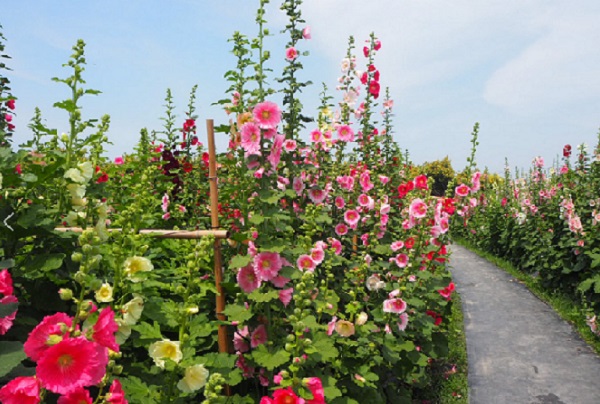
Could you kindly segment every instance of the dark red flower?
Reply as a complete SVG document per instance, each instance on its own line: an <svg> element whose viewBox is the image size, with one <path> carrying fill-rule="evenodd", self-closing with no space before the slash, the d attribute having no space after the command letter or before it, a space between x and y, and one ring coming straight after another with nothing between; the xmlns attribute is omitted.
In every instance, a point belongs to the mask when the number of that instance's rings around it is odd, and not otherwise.
<svg viewBox="0 0 600 404"><path fill-rule="evenodd" d="M372 80L369 84L369 93L376 99L379 97L380 87L379 83L376 81Z"/></svg>
<svg viewBox="0 0 600 404"><path fill-rule="evenodd" d="M570 157L572 148L570 148L572 147L568 144L564 146L563 151L563 156L566 158Z"/></svg>
<svg viewBox="0 0 600 404"><path fill-rule="evenodd" d="M412 249L414 247L415 241L413 237L409 237L405 242L405 247L408 249Z"/></svg>
<svg viewBox="0 0 600 404"><path fill-rule="evenodd" d="M9 109L14 110L15 108L15 100L13 99L6 101L6 105Z"/></svg>
<svg viewBox="0 0 600 404"><path fill-rule="evenodd" d="M102 173L100 177L96 180L96 183L104 183L108 181L109 177L106 173Z"/></svg>

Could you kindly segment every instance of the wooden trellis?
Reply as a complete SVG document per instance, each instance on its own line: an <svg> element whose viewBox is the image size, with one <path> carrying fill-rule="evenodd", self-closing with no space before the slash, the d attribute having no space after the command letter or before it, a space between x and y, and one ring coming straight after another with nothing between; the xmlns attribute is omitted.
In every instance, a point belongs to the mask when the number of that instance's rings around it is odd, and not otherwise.
<svg viewBox="0 0 600 404"><path fill-rule="evenodd" d="M228 230L219 229L218 206L218 189L216 167L216 154L214 132L214 121L208 118L206 122L207 129L209 164L210 198L211 220L211 230L175 230L153 229L143 229L138 232L152 237L174 239L198 239L207 236L215 236L214 249L214 266L215 284L217 292L216 299L216 313L217 319L221 322L226 322L226 316L222 313L225 309L225 293L222 287L223 275L221 248L221 240L228 237ZM218 328L218 340L219 352L224 353L231 353L230 342L228 337L227 326L221 323ZM79 227L63 227L54 229L63 232L71 232L80 233L84 230ZM110 232L119 232L123 229L115 228L106 230Z"/></svg>

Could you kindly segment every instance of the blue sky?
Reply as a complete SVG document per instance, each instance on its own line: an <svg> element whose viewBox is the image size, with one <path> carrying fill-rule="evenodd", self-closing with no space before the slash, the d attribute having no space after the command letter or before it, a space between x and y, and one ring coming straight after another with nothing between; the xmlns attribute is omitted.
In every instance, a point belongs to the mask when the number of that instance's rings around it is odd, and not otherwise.
<svg viewBox="0 0 600 404"><path fill-rule="evenodd" d="M317 83L302 94L307 115L315 112L322 81L334 90L349 35L354 35L359 44L373 30L383 43L375 62L381 73L381 85L389 87L395 103L394 135L402 148L408 148L416 164L449 156L455 168L462 168L470 151L470 132L475 121L481 122L477 164L501 173L506 156L511 167L528 167L535 156L542 155L548 165L560 154L564 144L586 143L592 148L596 145L600 118L600 46L600 3L596 0L455 0L451 2L436 0L305 0L302 13L312 31L312 39L301 44L301 51L309 51L301 78ZM168 1L142 0L87 2L31 0L13 3L0 16L12 70L9 76L18 99L15 143L26 141L30 135L27 125L36 106L40 108L48 126L67 131L68 119L51 105L67 97L67 88L50 80L70 73L60 66L67 61L78 37L86 41L87 66L85 76L88 87L103 91L102 95L82 99L84 117L111 116L109 156L131 151L141 128L160 130L166 88L171 88L181 123L192 85L198 84L197 110L201 129L206 118L214 118L217 124L228 122L225 113L210 104L226 96L223 74L235 64L228 40L235 30L253 37L257 31L254 21L258 0L172 0ZM272 0L266 17L274 37L268 38L273 86L283 64L285 39L279 35L285 17L278 9L279 1ZM227 139L217 139L218 147L223 151Z"/></svg>

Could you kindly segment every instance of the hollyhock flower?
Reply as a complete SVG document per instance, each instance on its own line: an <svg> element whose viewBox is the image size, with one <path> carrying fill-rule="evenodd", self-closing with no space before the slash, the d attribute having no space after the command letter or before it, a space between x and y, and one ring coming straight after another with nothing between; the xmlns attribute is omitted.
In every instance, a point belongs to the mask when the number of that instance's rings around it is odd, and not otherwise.
<svg viewBox="0 0 600 404"><path fill-rule="evenodd" d="M286 139L283 144L283 148L288 152L292 152L296 150L297 146L297 142L295 140L291 139Z"/></svg>
<svg viewBox="0 0 600 404"><path fill-rule="evenodd" d="M7 101L6 100L6 105L9 109L14 110L15 108L15 99L11 99Z"/></svg>
<svg viewBox="0 0 600 404"><path fill-rule="evenodd" d="M361 326L365 324L367 322L368 318L368 314L364 312L361 312L357 317L355 321L355 322L357 326Z"/></svg>
<svg viewBox="0 0 600 404"><path fill-rule="evenodd" d="M312 399L306 401L307 404L325 404L324 390L322 384L321 380L317 377L311 377L303 380L303 384L310 390L313 397Z"/></svg>
<svg viewBox="0 0 600 404"><path fill-rule="evenodd" d="M348 125L341 125L337 127L338 138L342 141L349 142L353 142L354 140L354 132L350 126Z"/></svg>
<svg viewBox="0 0 600 404"><path fill-rule="evenodd" d="M40 380L43 387L55 393L66 395L79 388L99 384L106 373L106 366L108 362L108 352L106 348L83 337L64 339L57 344L49 347L39 360L36 369L37 376Z"/></svg>
<svg viewBox="0 0 600 404"><path fill-rule="evenodd" d="M427 190L428 188L428 180L426 175L418 175L414 180L415 187L418 189Z"/></svg>
<svg viewBox="0 0 600 404"><path fill-rule="evenodd" d="M290 279L279 275L271 279L270 278L270 282L276 287L279 288L283 288L290 280Z"/></svg>
<svg viewBox="0 0 600 404"><path fill-rule="evenodd" d="M405 268L408 264L409 259L408 255L401 253L402 254L398 254L394 259L394 262L401 268Z"/></svg>
<svg viewBox="0 0 600 404"><path fill-rule="evenodd" d="M310 26L307 26L303 28L302 33L302 37L305 39L311 39L311 31Z"/></svg>
<svg viewBox="0 0 600 404"><path fill-rule="evenodd" d="M97 302L102 303L107 303L113 301L113 289L111 285L107 283L103 283L99 289L95 292L95 297Z"/></svg>
<svg viewBox="0 0 600 404"><path fill-rule="evenodd" d="M12 329L13 321L15 320L18 310L15 311L8 315L0 318L0 335L6 334L11 327ZM13 295L9 295L0 299L0 306L5 305L11 303L17 303L18 299Z"/></svg>
<svg viewBox="0 0 600 404"><path fill-rule="evenodd" d="M377 81L373 80L369 83L368 91L376 100L379 96L380 90L380 85Z"/></svg>
<svg viewBox="0 0 600 404"><path fill-rule="evenodd" d="M83 388L79 388L63 396L58 399L57 404L92 404L93 402L91 397L89 391Z"/></svg>
<svg viewBox="0 0 600 404"><path fill-rule="evenodd" d="M302 271L305 271L314 272L315 268L316 268L316 264L310 255L304 254L297 259L297 264L298 268Z"/></svg>
<svg viewBox="0 0 600 404"><path fill-rule="evenodd" d="M110 349L115 352L119 352L119 346L116 342L115 338L115 334L118 330L118 325L115 321L115 316L111 307L106 307L101 311L96 323L94 324L93 329L92 339L101 345Z"/></svg>
<svg viewBox="0 0 600 404"><path fill-rule="evenodd" d="M370 190L374 188L374 184L371 181L370 177L370 173L367 171L368 172L364 172L360 175L359 182L361 186L364 193L366 193L370 191Z"/></svg>
<svg viewBox="0 0 600 404"><path fill-rule="evenodd" d="M276 103L265 101L256 105L253 110L253 116L255 121L261 129L273 129L277 127L281 120L281 111Z"/></svg>
<svg viewBox="0 0 600 404"><path fill-rule="evenodd" d="M144 301L142 296L134 294L134 298L124 305L122 306L121 311L123 315L123 319L125 324L130 325L135 325L140 318L144 307Z"/></svg>
<svg viewBox="0 0 600 404"><path fill-rule="evenodd" d="M470 189L467 185L464 184L458 185L455 190L457 196L464 197L468 195L470 191Z"/></svg>
<svg viewBox="0 0 600 404"><path fill-rule="evenodd" d="M13 293L13 283L12 278L8 270L9 269L4 269L0 271L0 294L2 294L5 296L12 295Z"/></svg>
<svg viewBox="0 0 600 404"><path fill-rule="evenodd" d="M367 278L365 285L368 290L371 291L376 291L385 288L385 282L380 279L379 275L374 274Z"/></svg>
<svg viewBox="0 0 600 404"><path fill-rule="evenodd" d="M335 231L338 236L343 236L348 233L348 228L346 224L342 223L339 224L335 226Z"/></svg>
<svg viewBox="0 0 600 404"><path fill-rule="evenodd" d="M161 341L157 341L153 343L149 346L149 356L153 359L155 364L159 367L164 369L165 363L165 359L169 359L177 363L179 363L183 357L183 355L180 349L180 341L172 341L168 339L164 339Z"/></svg>
<svg viewBox="0 0 600 404"><path fill-rule="evenodd" d="M363 52L365 58L366 56L366 59L369 55L370 51L368 47L366 46L363 47Z"/></svg>
<svg viewBox="0 0 600 404"><path fill-rule="evenodd" d="M245 293L250 293L256 289L261 285L262 281L261 277L256 271L255 266L251 264L244 267L240 268L237 274L237 280L240 287Z"/></svg>
<svg viewBox="0 0 600 404"><path fill-rule="evenodd" d="M434 319L434 325L436 326L438 326L442 323L443 319L444 318L437 313L431 310L427 310L426 313L426 314Z"/></svg>
<svg viewBox="0 0 600 404"><path fill-rule="evenodd" d="M248 155L253 154L259 154L260 150L260 145L261 135L259 126L253 122L247 122L242 126L240 130L241 134L241 145L244 150Z"/></svg>
<svg viewBox="0 0 600 404"><path fill-rule="evenodd" d="M4 404L36 404L40 403L40 389L41 385L39 379L35 377L16 377L1 388L0 389L0 402Z"/></svg>
<svg viewBox="0 0 600 404"><path fill-rule="evenodd" d="M327 334L330 337L335 329L335 325L337 321L337 316L333 316L331 321L328 323Z"/></svg>
<svg viewBox="0 0 600 404"><path fill-rule="evenodd" d="M255 348L267 342L267 334L266 327L262 324L261 323L251 334L250 340L251 342L251 348Z"/></svg>
<svg viewBox="0 0 600 404"><path fill-rule="evenodd" d="M292 182L292 187L298 196L300 196L305 188L305 184L301 177L295 177Z"/></svg>
<svg viewBox="0 0 600 404"><path fill-rule="evenodd" d="M329 239L329 240L331 248L333 249L336 255L340 255L342 251L342 242L334 238Z"/></svg>
<svg viewBox="0 0 600 404"><path fill-rule="evenodd" d="M249 335L248 327L246 326L240 329L239 329L234 332L233 345L235 350L242 353L246 352L250 349L248 343L247 339Z"/></svg>
<svg viewBox="0 0 600 404"><path fill-rule="evenodd" d="M399 317L400 321L397 324L400 331L405 331L407 327L409 318L407 313L401 313Z"/></svg>
<svg viewBox="0 0 600 404"><path fill-rule="evenodd" d="M311 254L310 252L311 257L315 263L317 265L321 264L324 259L325 255L324 251L322 248L316 247L312 249L311 250Z"/></svg>
<svg viewBox="0 0 600 404"><path fill-rule="evenodd" d="M107 182L109 179L109 178L108 174L104 173L102 173L100 177L96 180L96 184L97 182L98 184Z"/></svg>
<svg viewBox="0 0 600 404"><path fill-rule="evenodd" d="M143 279L138 275L143 272L148 272L154 269L153 265L149 259L144 257L137 256L133 256L126 259L124 263L124 268L125 272L128 277L132 282L137 283Z"/></svg>
<svg viewBox="0 0 600 404"><path fill-rule="evenodd" d="M360 219L360 215L359 214L356 210L352 209L351 210L347 210L344 214L344 220L351 228L355 228L357 225Z"/></svg>
<svg viewBox="0 0 600 404"><path fill-rule="evenodd" d="M255 272L260 278L261 280L268 281L277 276L278 273L282 267L282 262L279 253L273 252L261 252L254 257L253 264Z"/></svg>
<svg viewBox="0 0 600 404"><path fill-rule="evenodd" d="M279 291L279 300L283 303L286 308L291 301L293 296L294 288L290 288Z"/></svg>
<svg viewBox="0 0 600 404"><path fill-rule="evenodd" d="M113 404L129 404L125 397L125 393L122 388L121 382L117 379L114 379L110 387L109 391L106 396L106 402Z"/></svg>
<svg viewBox="0 0 600 404"><path fill-rule="evenodd" d="M383 305L383 311L385 312L399 314L403 313L406 310L407 306L405 302L400 298L392 298L384 300Z"/></svg>
<svg viewBox="0 0 600 404"><path fill-rule="evenodd" d="M201 364L197 364L188 367L185 369L185 373L183 378L178 382L177 387L185 393L191 393L200 389L206 385L209 375L209 371Z"/></svg>
<svg viewBox="0 0 600 404"><path fill-rule="evenodd" d="M328 194L326 190L316 188L312 188L308 190L308 195L314 204L322 203L326 198Z"/></svg>
<svg viewBox="0 0 600 404"><path fill-rule="evenodd" d="M427 206L425 202L419 198L415 198L411 203L409 207L409 215L415 218L422 218L426 216L427 210Z"/></svg>
<svg viewBox="0 0 600 404"><path fill-rule="evenodd" d="M285 56L288 61L292 61L296 59L298 55L298 53L297 51L294 47L290 47L286 49L286 51Z"/></svg>
<svg viewBox="0 0 600 404"><path fill-rule="evenodd" d="M564 146L563 151L563 155L565 158L569 158L570 157L572 148L571 145L568 144Z"/></svg>
<svg viewBox="0 0 600 404"><path fill-rule="evenodd" d="M30 333L24 345L24 351L33 361L37 362L52 344L60 341L63 335L72 324L72 318L64 313L57 313L50 316L46 316Z"/></svg>
<svg viewBox="0 0 600 404"><path fill-rule="evenodd" d="M363 207L366 207L370 209L374 204L374 202L372 198L366 194L362 193L364 194L359 195L358 200L358 204Z"/></svg>

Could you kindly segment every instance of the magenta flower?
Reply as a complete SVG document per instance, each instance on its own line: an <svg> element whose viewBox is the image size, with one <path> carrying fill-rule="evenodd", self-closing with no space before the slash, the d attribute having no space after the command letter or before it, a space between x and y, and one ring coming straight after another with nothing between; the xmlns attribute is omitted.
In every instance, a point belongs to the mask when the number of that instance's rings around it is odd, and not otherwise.
<svg viewBox="0 0 600 404"><path fill-rule="evenodd" d="M456 195L463 197L467 196L469 193L470 189L467 185L463 184L457 186L455 190Z"/></svg>
<svg viewBox="0 0 600 404"><path fill-rule="evenodd" d="M293 47L289 47L291 48L286 49L286 58L288 61L292 61L296 59L298 55L298 54L297 50Z"/></svg>
<svg viewBox="0 0 600 404"><path fill-rule="evenodd" d="M264 101L263 103L257 104L253 110L253 115L256 122L260 128L265 129L273 129L277 127L281 120L281 112L277 104L269 101Z"/></svg>
<svg viewBox="0 0 600 404"><path fill-rule="evenodd" d="M354 132L350 126L348 125L339 125L337 129L338 136L341 141L349 142L353 142L354 140Z"/></svg>
<svg viewBox="0 0 600 404"><path fill-rule="evenodd" d="M113 404L129 404L125 397L125 393L122 388L122 386L119 380L115 379L112 383L109 390L108 394L106 396L106 402Z"/></svg>
<svg viewBox="0 0 600 404"><path fill-rule="evenodd" d="M248 265L239 269L237 276L237 280L240 287L245 293L250 293L256 289L261 285L262 281L260 277L256 272L254 265Z"/></svg>
<svg viewBox="0 0 600 404"><path fill-rule="evenodd" d="M17 314L17 309L14 312L4 317L0 317L0 335L5 335L12 326ZM17 303L18 299L14 296L10 295L0 299L0 306L5 304L12 303Z"/></svg>
<svg viewBox="0 0 600 404"><path fill-rule="evenodd" d="M337 208L339 209L343 209L345 206L345 201L343 197L339 196L338 195L335 199L334 203Z"/></svg>
<svg viewBox="0 0 600 404"><path fill-rule="evenodd" d="M13 294L13 285L12 278L8 270L4 269L0 271L0 294L3 294L4 296L8 296Z"/></svg>
<svg viewBox="0 0 600 404"><path fill-rule="evenodd" d="M267 334L266 327L262 324L261 324L253 331L250 338L251 342L251 348L255 348L267 342Z"/></svg>
<svg viewBox="0 0 600 404"><path fill-rule="evenodd" d="M37 375L41 382L43 387L58 394L68 394L79 388L99 384L106 372L106 366L108 362L108 352L106 348L82 337L66 339L48 348L39 361L36 369Z"/></svg>
<svg viewBox="0 0 600 404"><path fill-rule="evenodd" d="M33 361L37 362L50 346L49 341L52 336L57 336L62 337L67 329L72 326L72 318L64 313L57 313L51 316L46 316L30 333L24 345L24 351Z"/></svg>
<svg viewBox="0 0 600 404"><path fill-rule="evenodd" d="M88 390L83 388L79 388L63 396L58 399L57 404L92 404L93 402Z"/></svg>
<svg viewBox="0 0 600 404"><path fill-rule="evenodd" d="M312 272L316 269L316 264L310 255L305 254L303 255L302 255L298 258L297 263L298 268L302 271L307 271Z"/></svg>
<svg viewBox="0 0 600 404"><path fill-rule="evenodd" d="M256 255L253 262L255 273L261 278L259 280L268 281L272 279L277 276L279 272L282 267L282 263L281 258L279 254L275 252L263 252Z"/></svg>
<svg viewBox="0 0 600 404"><path fill-rule="evenodd" d="M111 307L105 307L100 313L96 324L94 324L93 329L92 339L96 342L105 347L110 349L115 352L119 352L119 346L116 341L115 334L118 330L119 327L115 320L115 315Z"/></svg>
<svg viewBox="0 0 600 404"><path fill-rule="evenodd" d="M386 299L383 303L383 311L385 312L399 314L403 313L406 310L407 306L405 302L400 298L389 298L391 299Z"/></svg>
<svg viewBox="0 0 600 404"><path fill-rule="evenodd" d="M283 303L286 308L288 305L291 301L293 296L294 288L290 288L279 291L279 300Z"/></svg>
<svg viewBox="0 0 600 404"><path fill-rule="evenodd" d="M0 402L4 404L36 404L40 403L40 381L35 377L16 377L1 388L0 389Z"/></svg>
<svg viewBox="0 0 600 404"><path fill-rule="evenodd" d="M123 157L119 156L117 157L116 157L114 161L115 165L122 165L124 162Z"/></svg>
<svg viewBox="0 0 600 404"><path fill-rule="evenodd" d="M405 268L407 266L409 259L408 255L401 253L402 254L398 254L394 259L395 263L401 268Z"/></svg>

